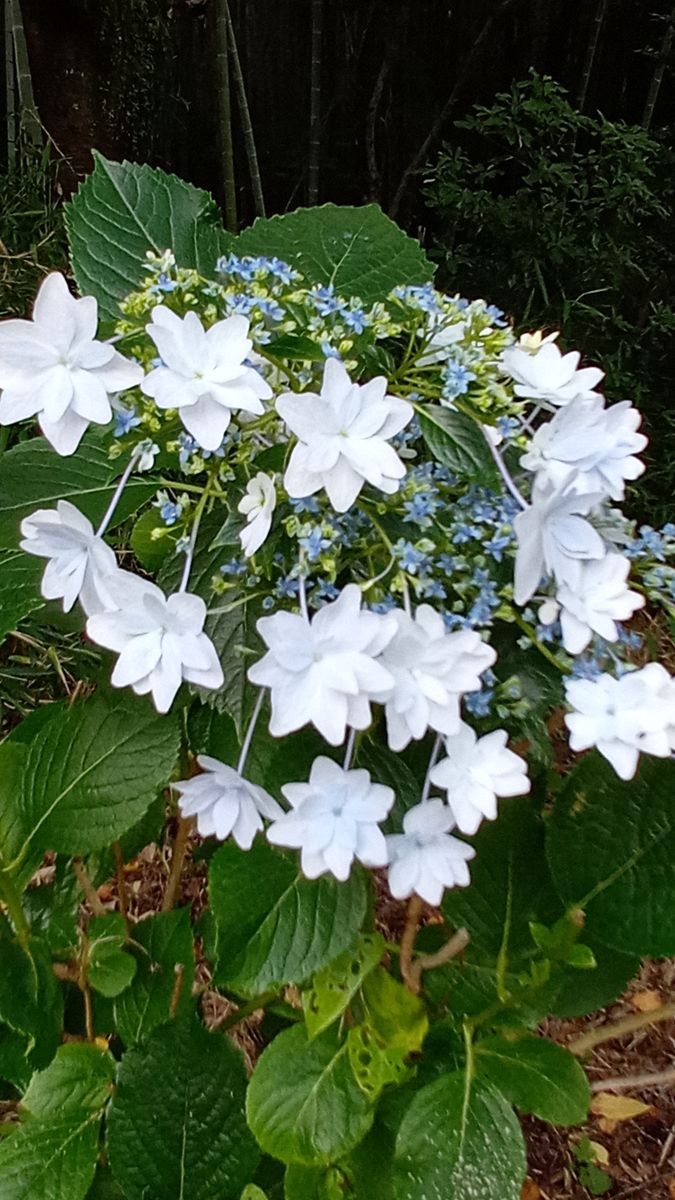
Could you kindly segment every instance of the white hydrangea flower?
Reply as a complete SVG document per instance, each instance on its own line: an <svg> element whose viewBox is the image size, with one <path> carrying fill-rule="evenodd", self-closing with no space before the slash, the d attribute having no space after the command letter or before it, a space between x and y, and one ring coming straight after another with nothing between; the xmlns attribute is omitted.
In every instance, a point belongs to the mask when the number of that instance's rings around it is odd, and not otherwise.
<svg viewBox="0 0 675 1200"><path fill-rule="evenodd" d="M138 443L135 448L133 453L138 456L136 464L136 469L140 472L145 472L151 470L154 466L155 457L160 453L160 447L149 438L147 438Z"/></svg>
<svg viewBox="0 0 675 1200"><path fill-rule="evenodd" d="M176 782L170 785L180 793L179 808L184 817L196 816L198 833L203 836L214 836L223 841L230 835L242 850L250 849L256 834L263 829L263 817L274 821L284 815L281 807L264 789L246 780L233 768L210 756L200 754L196 760L203 773L186 780Z"/></svg>
<svg viewBox="0 0 675 1200"><path fill-rule="evenodd" d="M466 321L451 318L446 314L430 314L426 334L428 341L422 356L417 360L417 365L421 367L447 360L447 352L448 348L458 343L464 337L466 330Z"/></svg>
<svg viewBox="0 0 675 1200"><path fill-rule="evenodd" d="M523 795L531 791L526 762L507 747L507 733L503 730L496 730L479 738L470 726L463 724L457 734L444 740L447 756L433 767L430 776L432 783L446 791L448 802L460 831L467 834L475 833L483 819L494 820L497 815L497 798Z"/></svg>
<svg viewBox="0 0 675 1200"><path fill-rule="evenodd" d="M558 584L566 584L574 590L580 585L582 562L604 558L605 548L602 538L585 518L604 497L600 494L577 494L573 481L563 489L536 494L532 503L515 517L514 526L518 541L514 578L514 599L517 604L523 605L535 594L545 570L553 574Z"/></svg>
<svg viewBox="0 0 675 1200"><path fill-rule="evenodd" d="M263 472L258 472L255 477L248 481L245 495L238 504L238 511L246 515L248 523L239 535L245 557L251 557L263 545L269 533L276 504L276 493L273 478Z"/></svg>
<svg viewBox="0 0 675 1200"><path fill-rule="evenodd" d="M253 344L248 336L249 322L244 316L235 315L217 322L206 331L196 312L190 311L182 318L162 304L153 309L152 318L146 329L157 348L162 361L145 379L142 389L160 408L177 410L184 426L204 450L215 451L220 447L234 409L260 415L264 410L261 400L271 398L271 388L258 372L245 363Z"/></svg>
<svg viewBox="0 0 675 1200"><path fill-rule="evenodd" d="M386 700L386 713L388 742L392 751L402 750L413 739L420 740L429 728L444 734L454 733L459 727L461 695L481 688L481 674L496 661L496 652L474 631L447 632L442 616L429 605L419 605L413 618L399 609L391 614L396 622L396 634L382 652L381 661L393 677L394 685Z"/></svg>
<svg viewBox="0 0 675 1200"><path fill-rule="evenodd" d="M561 487L573 478L576 492L602 492L615 500L624 499L625 481L637 479L644 471L644 464L634 456L646 448L648 438L636 432L641 421L641 414L628 402L621 402L605 409L602 396L590 399L577 399L556 413L552 420L537 428L527 451L520 460L521 466L536 473L536 488Z"/></svg>
<svg viewBox="0 0 675 1200"><path fill-rule="evenodd" d="M109 396L140 384L144 373L140 366L127 360L110 344L95 340L98 319L96 298L87 296L75 300L61 274L53 273L46 277L39 290L33 308L32 320L12 319L0 322L0 424L7 425L35 416L43 433L59 455L73 455L89 423L106 424L113 418Z"/></svg>
<svg viewBox="0 0 675 1200"><path fill-rule="evenodd" d="M362 385L352 382L344 366L333 357L326 360L321 393L283 394L276 402L277 411L299 440L294 448L284 478L284 485L291 498L309 497L324 487L336 512L345 512L350 508L366 482L388 494L396 492L405 472L405 467L388 440L403 429L413 417L413 409L407 402L386 394L387 380L379 376Z"/></svg>
<svg viewBox="0 0 675 1200"><path fill-rule="evenodd" d="M503 351L502 362L506 371L514 381L514 391L517 396L561 407L580 396L588 397L598 395L594 390L604 376L604 371L594 367L578 369L580 354L575 351L563 355L553 341L546 340L534 354L515 345Z"/></svg>
<svg viewBox="0 0 675 1200"><path fill-rule="evenodd" d="M386 843L391 865L388 872L389 890L395 899L406 899L414 893L435 908L440 904L445 889L457 886L466 886L471 882L467 864L475 855L474 848L449 833L456 827L452 812L441 800L431 800L419 804L408 811L403 818L403 833L386 837Z"/></svg>
<svg viewBox="0 0 675 1200"><path fill-rule="evenodd" d="M329 871L340 881L347 880L354 858L367 867L382 867L388 862L386 842L379 825L387 816L394 803L395 795L392 789L379 783L372 783L368 771L360 769L347 770L322 755L312 765L308 783L289 783L281 788L293 809L271 825L267 832L268 840L275 845L300 849L302 871L307 878L314 879Z"/></svg>
<svg viewBox="0 0 675 1200"><path fill-rule="evenodd" d="M96 535L90 521L70 501L60 500L54 510L39 509L21 522L21 548L28 553L48 559L41 582L41 593L47 599L62 599L64 612L70 611L78 599L88 615L115 608L116 604L111 587L111 579L118 571L116 558L112 548Z"/></svg>
<svg viewBox="0 0 675 1200"><path fill-rule="evenodd" d="M620 778L627 781L634 777L641 751L659 757L669 757L675 746L675 683L664 667L656 662L617 678L604 673L595 680L574 679L565 682L567 702L573 710L564 717L570 733L569 743L572 750L581 751L594 747L609 761Z"/></svg>
<svg viewBox="0 0 675 1200"><path fill-rule="evenodd" d="M220 687L224 681L222 669L212 642L203 630L207 607L201 597L188 593L176 593L166 598L160 588L146 580L138 580L136 587L130 587L123 610L92 615L87 622L87 632L92 641L120 654L111 678L112 685L118 687L131 686L135 693L141 695L151 693L157 710L163 713L168 711L183 680L211 689Z"/></svg>
<svg viewBox="0 0 675 1200"><path fill-rule="evenodd" d="M516 345L531 354L536 352L540 349L542 345L553 342L559 337L559 331L554 331L545 336L542 329L531 332L525 332L521 334Z"/></svg>
<svg viewBox="0 0 675 1200"><path fill-rule="evenodd" d="M382 699L393 686L392 674L376 659L397 630L393 617L361 610L361 594L357 584L348 584L335 601L324 606L309 621L302 615L281 611L257 621L257 629L269 652L249 669L248 678L257 685L270 688L272 713L269 729L273 736L280 737L312 722L329 744L338 745L344 740L347 725L357 729L365 729L371 721L370 701Z"/></svg>
<svg viewBox="0 0 675 1200"><path fill-rule="evenodd" d="M603 559L582 564L580 581L575 589L563 584L557 593L564 647L571 654L580 654L589 645L595 633L610 643L618 639L617 621L627 621L645 602L644 596L627 588L627 581L630 570L630 561L622 555L610 553ZM540 613L541 623L548 624L559 615L551 610L544 615L551 616L551 621L544 620Z"/></svg>

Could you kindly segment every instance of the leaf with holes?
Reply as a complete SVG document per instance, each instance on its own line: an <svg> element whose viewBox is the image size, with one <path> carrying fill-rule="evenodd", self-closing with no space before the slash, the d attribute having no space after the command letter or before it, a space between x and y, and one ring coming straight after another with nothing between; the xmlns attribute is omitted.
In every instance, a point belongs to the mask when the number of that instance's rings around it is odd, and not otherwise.
<svg viewBox="0 0 675 1200"><path fill-rule="evenodd" d="M347 1043L339 1040L333 1029L328 1029L310 1042L303 1026L296 1026L278 1035L260 1057L249 1084L246 1107L249 1125L263 1150L287 1163L314 1165L330 1164L353 1148L367 1132L373 1119L373 1109L356 1082L350 1064Z"/></svg>
<svg viewBox="0 0 675 1200"><path fill-rule="evenodd" d="M367 903L366 885L363 871L353 870L348 882L340 884L329 876L312 881L299 874L294 857L280 853L259 840L248 853L229 842L222 846L211 860L209 876L209 898L217 929L217 982L240 994L254 996L286 984L304 982L323 966L352 945L365 916Z"/></svg>
<svg viewBox="0 0 675 1200"><path fill-rule="evenodd" d="M159 716L148 702L133 697L99 694L70 707L65 714L43 726L29 746L20 800L21 818L29 846L73 855L103 848L118 839L141 818L161 789L167 784L178 754L179 732L177 720L171 716Z"/></svg>
<svg viewBox="0 0 675 1200"><path fill-rule="evenodd" d="M147 272L146 254L149 250L159 255L171 248L179 266L194 268L208 278L214 278L217 259L232 246L232 238L223 228L215 201L208 193L159 169L128 162L113 162L94 151L95 167L66 206L66 220L73 271L81 293L96 296L102 318L112 321L120 319L119 300L135 290Z"/></svg>
<svg viewBox="0 0 675 1200"><path fill-rule="evenodd" d="M237 254L277 256L301 272L309 284L333 285L338 294L346 297L357 296L367 305L382 301L396 285L427 283L433 277L434 269L419 245L388 218L376 204L355 207L327 204L266 219L259 218L235 240L233 249Z"/></svg>
<svg viewBox="0 0 675 1200"><path fill-rule="evenodd" d="M326 1028L343 1013L366 977L379 963L385 948L385 940L379 933L361 935L353 950L345 951L315 974L311 986L303 995L303 1005L307 1028L310 1040Z"/></svg>
<svg viewBox="0 0 675 1200"><path fill-rule="evenodd" d="M167 1200L201 1200L237 1197L255 1170L260 1155L246 1126L244 1103L246 1076L242 1056L229 1039L218 1033L209 1034L195 1018L171 1021L155 1030L143 1045L127 1051L119 1065L117 1087L107 1119L107 1149L112 1172L128 1200L145 1200L151 1195Z"/></svg>

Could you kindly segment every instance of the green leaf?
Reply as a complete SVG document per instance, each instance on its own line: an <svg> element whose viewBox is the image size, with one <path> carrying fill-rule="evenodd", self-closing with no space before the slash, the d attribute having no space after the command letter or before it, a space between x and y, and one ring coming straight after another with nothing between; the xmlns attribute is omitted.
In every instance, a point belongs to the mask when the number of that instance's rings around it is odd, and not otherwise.
<svg viewBox="0 0 675 1200"><path fill-rule="evenodd" d="M565 970L548 1007L550 1012L557 1016L568 1018L583 1016L604 1008L624 992L628 984L636 975L640 965L640 958L636 955L627 955L595 943L592 948L597 965L593 971Z"/></svg>
<svg viewBox="0 0 675 1200"><path fill-rule="evenodd" d="M28 751L24 745L18 742L8 741L0 745L0 864L8 868L23 855L27 834L20 801L23 777ZM40 850L33 849L23 860L20 866L13 866L9 872L15 885L22 892L42 861L43 854ZM40 711L46 711L51 706L47 705Z"/></svg>
<svg viewBox="0 0 675 1200"><path fill-rule="evenodd" d="M21 802L23 822L31 845L68 854L80 854L110 845L142 817L157 794L166 784L177 758L179 733L176 717L158 716L149 703L124 695L117 697L101 694L71 706L64 716L41 729L29 747Z"/></svg>
<svg viewBox="0 0 675 1200"><path fill-rule="evenodd" d="M243 1109L246 1079L242 1056L223 1034L209 1034L194 1018L169 1022L154 1031L142 1046L128 1050L118 1069L118 1084L107 1119L107 1150L112 1171L128 1200L145 1200L152 1195L167 1200L195 1200L237 1198L254 1171L260 1155L246 1127Z"/></svg>
<svg viewBox="0 0 675 1200"><path fill-rule="evenodd" d="M265 348L267 353L279 359L287 361L306 361L325 362L325 353L319 344L307 336L291 334L283 334L268 343Z"/></svg>
<svg viewBox="0 0 675 1200"><path fill-rule="evenodd" d="M545 1038L526 1035L514 1039L495 1037L483 1039L476 1046L476 1068L489 1079L518 1109L555 1125L570 1125L582 1123L586 1119L590 1102L590 1088L584 1069L569 1051Z"/></svg>
<svg viewBox="0 0 675 1200"><path fill-rule="evenodd" d="M284 1180L284 1200L345 1200L349 1197L353 1196L353 1192L349 1189L342 1171L338 1167L319 1168L302 1166L298 1164L289 1164L286 1169Z"/></svg>
<svg viewBox="0 0 675 1200"><path fill-rule="evenodd" d="M123 467L119 460L110 462L101 439L91 432L84 439L76 453L68 457L58 457L45 438L34 438L19 444L3 454L0 466L0 547L15 550L20 539L20 524L23 518L40 508L53 508L60 499L69 500L96 524L102 517ZM113 526L118 525L154 495L157 486L146 477L134 476L126 486L112 522Z"/></svg>
<svg viewBox="0 0 675 1200"><path fill-rule="evenodd" d="M384 951L385 941L381 934L361 934L353 950L345 951L315 974L311 986L303 995L303 1005L308 1034L311 1039L328 1027L346 1009L365 978L378 964Z"/></svg>
<svg viewBox="0 0 675 1200"><path fill-rule="evenodd" d="M397 1139L394 1167L396 1200L497 1200L519 1200L526 1169L525 1145L519 1123L512 1109L496 1089L481 1080L469 1081L464 1073L457 1072L442 1077L419 1091L405 1114Z"/></svg>
<svg viewBox="0 0 675 1200"><path fill-rule="evenodd" d="M294 858L282 854L258 840L249 852L244 852L230 842L222 846L211 860L209 876L209 896L218 931L218 959L216 981L239 994L254 996L289 983L302 983L352 944L365 916L367 903L366 885L363 872L355 869L345 884L326 876L312 882L299 874Z"/></svg>
<svg viewBox="0 0 675 1200"><path fill-rule="evenodd" d="M195 268L209 279L214 277L217 258L231 247L232 239L223 229L215 202L208 193L158 169L127 162L113 162L94 151L95 168L66 207L66 219L73 270L81 293L96 296L102 317L115 321L119 317L118 301L135 289L147 273L146 252L152 251L158 254L172 248L179 266Z"/></svg>
<svg viewBox="0 0 675 1200"><path fill-rule="evenodd" d="M238 731L242 725L246 690L246 673L249 663L243 652L250 637L249 630L248 603L238 603L244 595L234 587L224 595L216 593L213 588L213 580L220 578L219 567L231 556L222 546L211 544L216 530L212 522L206 522L202 528L202 538L194 557L190 577L190 591L202 597L208 608L230 609L207 616L204 628L215 647L224 672L224 683L220 689L207 690L196 688L192 689L202 697L207 705L232 716ZM158 577L158 583L168 592L176 590L183 567L182 559L175 556L166 562Z"/></svg>
<svg viewBox="0 0 675 1200"><path fill-rule="evenodd" d="M33 1078L24 1099L25 1113L23 1121L0 1143L0 1174L3 1200L84 1200L93 1179L97 1161L100 1119L111 1090L114 1067L112 1057L90 1045L70 1044L61 1047L50 1067Z"/></svg>
<svg viewBox="0 0 675 1200"><path fill-rule="evenodd" d="M421 432L431 452L440 463L462 476L479 479L482 484L490 485L497 481L496 468L485 438L477 422L463 412L434 405L417 408Z"/></svg>
<svg viewBox="0 0 675 1200"><path fill-rule="evenodd" d="M187 721L187 726L189 745L193 755L206 754L219 759L227 764L235 765L240 751L240 745L233 719L226 713L217 711L195 699L189 710Z"/></svg>
<svg viewBox="0 0 675 1200"><path fill-rule="evenodd" d="M255 1068L247 1093L247 1114L249 1125L263 1150L285 1162L312 1165L329 1164L355 1146L366 1133L372 1121L373 1110L355 1080L350 1064L346 1041L340 1042L334 1030L330 1028L310 1042L303 1026L297 1026L280 1033L263 1053Z"/></svg>
<svg viewBox="0 0 675 1200"><path fill-rule="evenodd" d="M174 553L178 534L173 534L171 530L167 528L157 508L153 507L143 512L135 523L131 532L130 540L131 548L141 565L149 572L156 572L168 556ZM152 535L157 531L161 531L163 536L157 537Z"/></svg>
<svg viewBox="0 0 675 1200"><path fill-rule="evenodd" d="M556 800L548 832L548 855L555 883L565 904L585 910L588 936L622 953L657 957L675 954L675 810L672 803L675 786L675 764L669 761L643 758L636 778L626 784L618 779L612 767L596 753L585 758L569 775Z"/></svg>
<svg viewBox="0 0 675 1200"><path fill-rule="evenodd" d="M3 937L0 941L0 1020L16 1033L31 1035L35 1033L37 1027L38 1013L37 1009L38 983L37 969L31 953L17 942Z"/></svg>
<svg viewBox="0 0 675 1200"><path fill-rule="evenodd" d="M44 602L39 590L40 580L44 563L19 549L0 555L0 642L4 639L8 632L14 629L22 619L43 606Z"/></svg>
<svg viewBox="0 0 675 1200"><path fill-rule="evenodd" d="M8 1082L21 1090L25 1089L29 1081L31 1069L27 1056L29 1048L27 1038L23 1035L17 1033L5 1026L0 1025L0 1080Z"/></svg>
<svg viewBox="0 0 675 1200"><path fill-rule="evenodd" d="M267 1200L266 1194L258 1187L254 1184L249 1184L244 1189L239 1200Z"/></svg>
<svg viewBox="0 0 675 1200"><path fill-rule="evenodd" d="M357 296L367 305L385 299L391 289L400 284L424 284L433 277L434 269L417 242L405 234L374 204L356 207L327 204L266 219L258 219L236 239L233 248L236 254L277 256L301 272L309 284L333 284L337 293L346 297Z"/></svg>
<svg viewBox="0 0 675 1200"><path fill-rule="evenodd" d="M181 977L178 1014L184 1013L191 1003L191 991L194 978L194 952L189 908L181 908L168 913L153 914L137 923L133 931L133 948L138 964L136 975L131 985L118 999L115 1006L116 1027L121 1037L129 1046L141 1042L159 1025L168 1020L177 985L177 970Z"/></svg>
<svg viewBox="0 0 675 1200"><path fill-rule="evenodd" d="M381 967L377 967L365 980L362 989L364 1022L349 1031L348 1042L350 1061L355 1078L367 1097L374 1102L387 1084L401 1084L408 1074L405 1062L409 1054L420 1049L428 1029L428 1020L423 1002Z"/></svg>
<svg viewBox="0 0 675 1200"><path fill-rule="evenodd" d="M88 935L89 941L87 975L91 987L106 997L116 997L129 986L136 972L137 961L125 950L126 930L124 919L120 913L114 912L100 917L93 917L89 924Z"/></svg>
<svg viewBox="0 0 675 1200"><path fill-rule="evenodd" d="M91 1187L87 1193L86 1200L125 1200L124 1194L114 1179L108 1167L104 1167L99 1164Z"/></svg>

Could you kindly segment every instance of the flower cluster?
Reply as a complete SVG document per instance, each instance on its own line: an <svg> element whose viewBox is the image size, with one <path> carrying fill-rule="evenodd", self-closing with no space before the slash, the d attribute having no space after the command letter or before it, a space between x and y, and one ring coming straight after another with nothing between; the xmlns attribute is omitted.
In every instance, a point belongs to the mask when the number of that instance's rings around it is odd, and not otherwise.
<svg viewBox="0 0 675 1200"><path fill-rule="evenodd" d="M49 276L40 290L31 321L7 321L0 328L0 422L34 417L59 454L73 454L89 423L111 424L110 458L127 455L126 467L99 528L65 499L24 519L22 548L47 560L41 592L70 610L79 599L90 639L117 654L111 684L151 696L159 712L168 712L183 682L207 690L228 683L208 632L210 615L247 608L255 634L242 650L255 657L245 674L260 693L236 766L199 755L200 775L175 783L181 810L205 836L232 837L244 851L264 829L271 844L300 850L303 873L347 879L354 860L370 868L388 867L391 893L439 904L444 888L468 884L473 849L459 837L496 818L498 799L526 794L530 786L525 761L509 749L506 729L467 723L490 716L495 697L505 718L524 702L514 678L498 678L497 654L488 639L496 622L518 628L534 645L557 637L560 669L599 641L616 647L620 671L566 682L567 720L573 750L597 746L624 779L633 776L640 751L663 756L675 750L675 683L658 663L634 671L618 651L627 644L622 625L645 603L642 591L628 586L631 564L640 562L646 580L660 554L631 536L615 506L642 471L639 413L626 401L608 407L597 389L603 373L536 334L515 342L499 310L423 287L401 287L370 309L327 286L308 286L296 270L277 259L228 257L219 261L215 283L176 268L170 253L150 260L144 287L125 301L117 336L129 346L129 358L96 337L96 301L72 298L61 276ZM157 488L153 534L179 587L171 593L120 566L104 536L131 473L151 469L158 454L174 458L176 479ZM331 749L345 744L341 765L329 753L316 756L307 781L283 783L286 806L245 776L247 757L265 699L269 702L269 735L282 739L311 724ZM426 740L431 756L418 803L406 811L401 832L390 832L395 793L359 765L358 738L380 723L390 755ZM443 408L449 421L473 416L490 484L461 471L462 455L431 457L424 436L427 405ZM202 545L203 517L225 510L207 545L223 549L206 597L187 591L194 557ZM514 480L505 458L522 469Z"/></svg>

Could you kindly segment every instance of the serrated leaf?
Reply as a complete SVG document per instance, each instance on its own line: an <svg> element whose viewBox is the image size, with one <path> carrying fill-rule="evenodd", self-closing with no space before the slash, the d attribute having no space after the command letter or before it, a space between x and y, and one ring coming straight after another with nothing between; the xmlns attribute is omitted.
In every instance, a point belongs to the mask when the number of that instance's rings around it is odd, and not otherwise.
<svg viewBox="0 0 675 1200"><path fill-rule="evenodd" d="M61 1047L50 1067L33 1078L24 1099L26 1109L23 1120L0 1144L0 1173L3 1200L84 1200L93 1179L98 1155L99 1126L103 1108L109 1097L114 1068L112 1057L90 1045L72 1044Z"/></svg>
<svg viewBox="0 0 675 1200"><path fill-rule="evenodd" d="M0 745L0 868L8 869L15 886L22 892L42 860L42 851L34 849L28 853L19 867L17 860L23 856L27 833L20 801L23 777L28 752L26 747L19 742L8 741Z"/></svg>
<svg viewBox="0 0 675 1200"><path fill-rule="evenodd" d="M67 457L59 457L45 438L37 438L22 442L5 453L0 464L0 548L16 550L20 537L20 524L23 518L40 508L53 508L60 499L68 499L96 524L100 520L112 495L116 481L123 468L118 460L110 462L101 440L91 432L84 439L76 453ZM111 524L118 525L154 495L157 486L146 477L134 476L127 483Z"/></svg>
<svg viewBox="0 0 675 1200"><path fill-rule="evenodd" d="M263 1150L287 1163L314 1165L329 1164L353 1148L366 1133L372 1121L373 1110L356 1082L350 1065L347 1044L339 1041L333 1029L326 1030L311 1042L303 1026L297 1026L280 1033L264 1052L257 1064L248 1087L246 1107L249 1125Z"/></svg>
<svg viewBox="0 0 675 1200"><path fill-rule="evenodd" d="M236 254L277 256L301 272L309 284L333 285L338 294L346 297L357 296L367 305L384 299L395 286L403 284L424 284L433 277L434 269L417 242L408 236L386 216L376 203L355 207L327 204L266 219L259 218L235 240L233 248Z"/></svg>
<svg viewBox="0 0 675 1200"><path fill-rule="evenodd" d="M546 1038L525 1035L517 1038L493 1037L484 1039L476 1045L476 1066L518 1109L555 1125L570 1125L582 1123L587 1116L590 1099L590 1088L584 1070L569 1051Z"/></svg>
<svg viewBox="0 0 675 1200"><path fill-rule="evenodd" d="M405 1114L397 1137L394 1164L394 1193L397 1200L482 1200L519 1200L526 1169L525 1145L519 1123L509 1105L494 1087L479 1080L469 1080L464 1073L457 1072L443 1077L419 1091Z"/></svg>
<svg viewBox="0 0 675 1200"><path fill-rule="evenodd" d="M155 1030L143 1045L126 1052L119 1067L117 1087L107 1119L107 1150L112 1171L128 1200L147 1200L149 1194L167 1200L195 1200L238 1196L254 1171L260 1155L246 1126L243 1108L246 1079L242 1056L223 1034L210 1034L194 1019L172 1021Z"/></svg>
<svg viewBox="0 0 675 1200"><path fill-rule="evenodd" d="M40 580L44 564L21 550L14 550L0 555L0 641L19 624L22 619L43 606L44 602L39 590Z"/></svg>
<svg viewBox="0 0 675 1200"><path fill-rule="evenodd" d="M353 870L348 882L341 884L327 876L311 882L299 874L293 857L281 854L259 840L247 853L230 843L222 846L211 861L209 875L209 899L217 924L218 961L215 981L242 995L256 995L289 983L301 983L352 944L365 916L367 900L365 880L362 871Z"/></svg>
<svg viewBox="0 0 675 1200"><path fill-rule="evenodd" d="M314 975L311 986L303 995L303 1006L308 1034L311 1039L328 1027L347 1007L368 974L376 967L384 952L385 942L381 934L361 934L353 950L344 952Z"/></svg>
<svg viewBox="0 0 675 1200"><path fill-rule="evenodd" d="M63 716L42 728L29 746L21 799L22 819L30 846L71 854L80 854L107 846L131 828L144 814L171 774L178 753L179 731L175 716L159 716L149 704L134 697L99 695L71 706Z"/></svg>
<svg viewBox="0 0 675 1200"><path fill-rule="evenodd" d="M675 954L675 811L673 807L675 768L674 762L643 758L636 778L626 784L618 779L611 766L596 753L580 762L568 777L557 798L548 828L547 848L552 874L561 897L569 906L584 909L588 936L624 954L663 956Z"/></svg>
<svg viewBox="0 0 675 1200"><path fill-rule="evenodd" d="M129 986L136 972L136 960L125 950L126 930L123 916L119 913L113 912L100 917L93 917L88 928L88 953L87 976L91 987L106 997L116 997Z"/></svg>
<svg viewBox="0 0 675 1200"><path fill-rule="evenodd" d="M180 968L181 976L178 1015L182 1014L191 1003L191 991L194 978L194 952L189 908L181 908L168 913L153 914L136 924L133 931L133 944L129 949L136 955L137 971L131 986L120 996L115 1005L116 1027L123 1040L130 1046L143 1040L159 1025L169 1019L177 983L176 967Z"/></svg>
<svg viewBox="0 0 675 1200"><path fill-rule="evenodd" d="M179 266L195 268L209 279L214 277L217 258L232 246L232 237L224 231L214 200L208 193L158 169L128 162L113 162L94 151L95 167L66 207L66 219L73 270L81 293L96 296L101 316L113 321L120 317L118 301L134 290L147 272L146 252L160 253L172 248Z"/></svg>
<svg viewBox="0 0 675 1200"><path fill-rule="evenodd" d="M479 425L469 416L459 411L434 405L417 408L421 432L434 457L442 464L461 476L476 479L486 486L497 483L497 474L493 459Z"/></svg>

